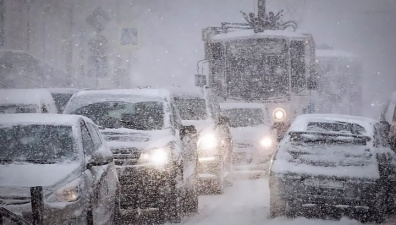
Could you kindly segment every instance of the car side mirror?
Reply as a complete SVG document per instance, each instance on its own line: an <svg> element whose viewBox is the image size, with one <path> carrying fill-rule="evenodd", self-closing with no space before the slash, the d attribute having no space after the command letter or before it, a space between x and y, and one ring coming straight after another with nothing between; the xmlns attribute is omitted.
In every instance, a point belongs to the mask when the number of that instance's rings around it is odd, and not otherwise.
<svg viewBox="0 0 396 225"><path fill-rule="evenodd" d="M190 135L195 135L197 134L197 130L196 130L195 126L191 125L189 126L182 126L182 128L180 130L180 136L182 140L186 135L192 134Z"/></svg>
<svg viewBox="0 0 396 225"><path fill-rule="evenodd" d="M94 152L91 158L88 163L87 168L89 169L96 166L101 166L106 165L112 162L113 162L113 154L109 151L97 151L95 152Z"/></svg>
<svg viewBox="0 0 396 225"><path fill-rule="evenodd" d="M217 122L218 125L228 125L230 121L228 117L224 116L220 116Z"/></svg>

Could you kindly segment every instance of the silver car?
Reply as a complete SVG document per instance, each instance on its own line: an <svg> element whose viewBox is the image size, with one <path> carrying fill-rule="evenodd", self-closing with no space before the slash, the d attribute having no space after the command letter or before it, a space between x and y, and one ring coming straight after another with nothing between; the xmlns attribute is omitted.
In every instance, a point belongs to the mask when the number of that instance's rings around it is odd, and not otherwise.
<svg viewBox="0 0 396 225"><path fill-rule="evenodd" d="M119 184L113 159L113 155L105 143L96 126L92 121L85 117L72 115L44 114L6 114L0 116L0 205L29 221L32 219L30 187L42 186L44 203L44 224L114 224L118 216L119 194Z"/></svg>

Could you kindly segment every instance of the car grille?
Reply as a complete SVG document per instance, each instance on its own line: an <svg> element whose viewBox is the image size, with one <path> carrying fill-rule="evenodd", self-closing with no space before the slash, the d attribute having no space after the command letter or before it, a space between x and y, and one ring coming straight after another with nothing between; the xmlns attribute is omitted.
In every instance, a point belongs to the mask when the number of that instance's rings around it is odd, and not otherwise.
<svg viewBox="0 0 396 225"><path fill-rule="evenodd" d="M133 165L137 164L138 161L141 154L141 152L136 148L119 148L115 149L112 149L113 154L114 156L114 160L115 164L119 166L126 165Z"/></svg>

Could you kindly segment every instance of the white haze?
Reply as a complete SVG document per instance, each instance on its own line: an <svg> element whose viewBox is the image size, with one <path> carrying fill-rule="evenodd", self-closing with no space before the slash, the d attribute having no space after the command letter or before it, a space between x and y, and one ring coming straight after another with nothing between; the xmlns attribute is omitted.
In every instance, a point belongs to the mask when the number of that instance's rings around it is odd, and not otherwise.
<svg viewBox="0 0 396 225"><path fill-rule="evenodd" d="M396 90L396 65L395 61L396 49L396 5L396 0L382 0L378 1L366 0L304 0L278 0L267 0L268 9L277 11L288 4L296 20L300 21L300 29L313 33L317 44L327 44L341 50L349 51L361 57L364 67L364 84L365 114L374 117L378 117L379 108L377 104L372 108L371 103L381 103L388 96L391 91ZM133 85L149 85L153 86L174 85L193 85L193 76L196 72L196 62L204 57L203 46L201 39L201 29L208 26L219 26L221 22L243 22L240 10L247 12L256 11L256 0L170 0L166 1L160 0L140 1L134 1L135 7L133 11L139 15L137 19L141 34L141 44L134 54L132 61L133 65L131 73ZM290 16L286 10L285 17Z"/></svg>

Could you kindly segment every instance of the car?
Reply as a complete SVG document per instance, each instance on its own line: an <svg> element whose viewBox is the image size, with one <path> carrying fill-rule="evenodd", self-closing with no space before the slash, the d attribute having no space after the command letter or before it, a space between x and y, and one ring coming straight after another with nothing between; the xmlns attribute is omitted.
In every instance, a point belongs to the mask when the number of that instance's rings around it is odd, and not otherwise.
<svg viewBox="0 0 396 225"><path fill-rule="evenodd" d="M63 111L66 105L74 93L75 93L80 89L74 88L50 88L48 89L52 96L54 100L58 113L62 114Z"/></svg>
<svg viewBox="0 0 396 225"><path fill-rule="evenodd" d="M12 212L32 222L31 198L29 188L41 186L43 190L44 210L44 224L115 224L119 214L119 183L112 153L94 123L86 117L74 115L46 114L0 114L0 203Z"/></svg>
<svg viewBox="0 0 396 225"><path fill-rule="evenodd" d="M180 116L169 91L162 89L123 89L121 90L84 90L77 93L71 98L64 111L65 114L74 114L83 115L93 120L100 128L114 155L116 165L121 186L121 216L130 217L136 213L150 213L150 209L156 209L159 222L171 221L180 223L183 212L198 212L198 197L196 188L197 178L196 168L197 160L195 134L195 128L190 126L182 126Z"/></svg>
<svg viewBox="0 0 396 225"><path fill-rule="evenodd" d="M396 151L396 92L392 92L390 99L384 110L381 115L381 121L382 123L385 127L386 132L387 132L389 137L389 141L393 150Z"/></svg>
<svg viewBox="0 0 396 225"><path fill-rule="evenodd" d="M224 192L226 185L231 185L233 177L232 174L232 164L231 160L232 150L232 142L228 118L222 116L219 104L209 88L193 87L177 87L172 89L175 103L179 109L183 125L193 125L197 130L199 134L198 141L198 152L199 162L198 166L200 189L204 192L211 192L219 194Z"/></svg>
<svg viewBox="0 0 396 225"><path fill-rule="evenodd" d="M272 123L267 109L264 104L258 103L220 103L222 115L229 118L230 131L232 136L233 148L232 158L234 174L235 175L239 172L242 176L246 174L252 178L265 176L268 172L269 167L269 163L275 151L277 142L277 134Z"/></svg>
<svg viewBox="0 0 396 225"><path fill-rule="evenodd" d="M367 118L354 116L322 114L299 115L293 123L280 143L271 165L269 177L270 199L270 217L276 217L281 215L294 216L305 211L317 209L328 209L334 215L340 216L342 213L351 214L364 222L371 221L381 222L385 219L388 206L393 205L395 190L395 153L390 148L384 131L379 121Z"/></svg>
<svg viewBox="0 0 396 225"><path fill-rule="evenodd" d="M44 89L0 89L0 114L4 114L21 113L58 113L55 104L54 100L51 95L49 91Z"/></svg>

